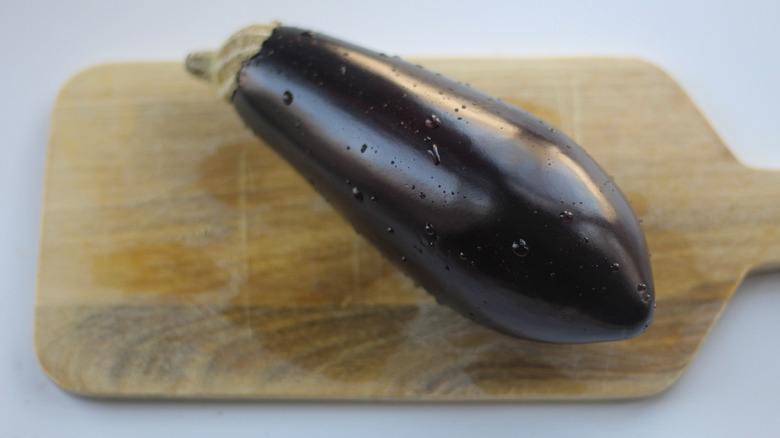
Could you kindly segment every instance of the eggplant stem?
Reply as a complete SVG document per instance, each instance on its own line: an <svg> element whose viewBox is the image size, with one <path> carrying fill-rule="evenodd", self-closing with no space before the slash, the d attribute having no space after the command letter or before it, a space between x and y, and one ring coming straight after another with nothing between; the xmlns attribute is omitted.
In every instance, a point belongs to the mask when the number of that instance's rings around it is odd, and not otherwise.
<svg viewBox="0 0 780 438"><path fill-rule="evenodd" d="M185 66L188 72L214 86L222 97L230 102L238 86L238 74L243 64L259 53L265 40L272 34L273 30L281 25L278 21L266 24L257 24L246 27L231 35L219 49L214 51L201 51L190 53L186 59Z"/></svg>
<svg viewBox="0 0 780 438"><path fill-rule="evenodd" d="M209 81L211 76L211 65L214 63L215 51L201 51L197 52L193 52L187 55L185 65L188 72L197 77L204 80Z"/></svg>

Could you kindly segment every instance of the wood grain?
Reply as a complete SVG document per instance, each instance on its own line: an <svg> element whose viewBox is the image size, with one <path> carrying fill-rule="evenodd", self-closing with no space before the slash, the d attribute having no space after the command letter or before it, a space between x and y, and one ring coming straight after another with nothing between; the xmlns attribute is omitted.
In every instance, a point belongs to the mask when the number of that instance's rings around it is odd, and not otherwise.
<svg viewBox="0 0 780 438"><path fill-rule="evenodd" d="M642 219L650 246L657 287L657 319L646 333L629 341L584 345L551 345L509 338L476 325L441 306L401 274L349 228L311 188L244 127L232 109L175 63L109 64L83 71L65 85L54 106L47 168L35 324L35 348L45 372L65 390L87 395L133 397L457 400L590 399L644 396L664 390L681 375L744 275L753 269L780 269L780 173L750 169L738 163L677 84L654 65L632 59L447 59L420 61L428 67L468 83L547 119L582 145L612 175Z"/></svg>

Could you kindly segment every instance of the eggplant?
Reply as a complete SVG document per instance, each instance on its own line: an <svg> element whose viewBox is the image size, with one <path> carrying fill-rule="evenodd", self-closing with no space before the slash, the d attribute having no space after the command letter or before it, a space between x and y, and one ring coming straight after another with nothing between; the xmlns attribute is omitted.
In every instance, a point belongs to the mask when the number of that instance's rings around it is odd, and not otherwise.
<svg viewBox="0 0 780 438"><path fill-rule="evenodd" d="M305 177L356 230L439 301L480 324L516 337L555 343L579 343L621 340L640 334L648 327L654 312L654 287L646 240L637 219L624 195L590 156L565 135L536 116L420 66L308 30L275 25L249 27L232 36L219 51L194 53L187 58L188 71L213 83L253 131Z"/></svg>

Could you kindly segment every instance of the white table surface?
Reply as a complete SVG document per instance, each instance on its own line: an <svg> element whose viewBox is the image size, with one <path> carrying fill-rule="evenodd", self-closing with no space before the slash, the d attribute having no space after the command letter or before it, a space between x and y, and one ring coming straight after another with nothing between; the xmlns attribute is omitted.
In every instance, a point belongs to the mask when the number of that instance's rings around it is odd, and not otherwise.
<svg viewBox="0 0 780 438"><path fill-rule="evenodd" d="M140 402L89 400L68 395L49 381L38 366L32 347L33 310L44 168L50 112L58 91L70 76L91 64L127 60L176 60L192 49L211 48L244 24L280 19L287 24L309 27L385 52L405 56L523 56L612 55L641 57L656 63L676 78L738 157L750 165L780 169L780 2L671 1L641 2L567 1L562 2L425 0L385 2L331 0L303 1L125 1L0 1L0 267L0 437L93 436L227 436L246 435L267 437L462 436L624 436L777 436L780 432L780 318L780 273L752 277L742 285L680 381L664 394L636 401L580 403L437 404L265 402Z"/></svg>

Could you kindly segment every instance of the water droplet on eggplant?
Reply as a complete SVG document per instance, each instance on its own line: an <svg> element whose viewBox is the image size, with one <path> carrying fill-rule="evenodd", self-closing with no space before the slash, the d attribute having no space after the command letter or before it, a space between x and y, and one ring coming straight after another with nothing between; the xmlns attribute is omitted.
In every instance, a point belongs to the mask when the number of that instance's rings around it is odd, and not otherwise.
<svg viewBox="0 0 780 438"><path fill-rule="evenodd" d="M427 153L435 165L439 165L441 162L441 158L439 152L437 144L433 144L431 148L427 152Z"/></svg>
<svg viewBox="0 0 780 438"><path fill-rule="evenodd" d="M363 195L361 191L356 187L355 186L352 190L353 197L358 201L361 202L363 202Z"/></svg>
<svg viewBox="0 0 780 438"><path fill-rule="evenodd" d="M529 253L529 247L524 239L518 239L512 243L511 248L514 254L520 257L526 257Z"/></svg>
<svg viewBox="0 0 780 438"><path fill-rule="evenodd" d="M282 99L284 104L286 105L290 105L293 101L293 96L291 92L289 91L285 91L283 94Z"/></svg>
<svg viewBox="0 0 780 438"><path fill-rule="evenodd" d="M434 129L438 128L441 124L441 120L437 115L433 114L430 117L425 120L425 126L431 129Z"/></svg>

